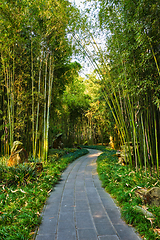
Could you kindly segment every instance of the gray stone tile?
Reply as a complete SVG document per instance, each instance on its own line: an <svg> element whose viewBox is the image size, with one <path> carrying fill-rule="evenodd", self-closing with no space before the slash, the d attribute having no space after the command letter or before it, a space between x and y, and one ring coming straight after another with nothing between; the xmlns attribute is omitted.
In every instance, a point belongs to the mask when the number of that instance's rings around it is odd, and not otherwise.
<svg viewBox="0 0 160 240"><path fill-rule="evenodd" d="M65 189L74 189L74 184L75 186L74 181L73 183L69 183L65 184Z"/></svg>
<svg viewBox="0 0 160 240"><path fill-rule="evenodd" d="M56 203L55 206L51 204L47 205L45 205L45 207L43 211L43 214L42 215L54 217L54 216L58 215L59 210L59 206L56 206Z"/></svg>
<svg viewBox="0 0 160 240"><path fill-rule="evenodd" d="M102 240L119 240L119 239L117 235L113 235L109 236L111 235L107 235L105 236L101 236L97 239ZM129 240L129 239L128 238L128 240Z"/></svg>
<svg viewBox="0 0 160 240"><path fill-rule="evenodd" d="M108 224L110 224L110 218L109 220L108 216L104 215L106 216L102 215L95 215L97 216L93 216L93 221L94 219L95 224L103 223Z"/></svg>
<svg viewBox="0 0 160 240"><path fill-rule="evenodd" d="M139 240L142 238L139 238L137 234L136 234L132 228L125 224L123 225L114 225L115 229L116 229L117 233L121 240Z"/></svg>
<svg viewBox="0 0 160 240"><path fill-rule="evenodd" d="M89 211L89 206L87 200L77 200L75 206L75 211L78 211L82 212L85 211L83 212Z"/></svg>
<svg viewBox="0 0 160 240"><path fill-rule="evenodd" d="M103 198L105 197L101 198L101 200L106 210L109 209L117 209L117 207L112 198L111 200L111 197Z"/></svg>
<svg viewBox="0 0 160 240"><path fill-rule="evenodd" d="M70 174L68 177L68 180L73 180L73 182L76 178L77 174L75 172L74 174Z"/></svg>
<svg viewBox="0 0 160 240"><path fill-rule="evenodd" d="M72 206L74 205L74 198L68 197L69 196L65 197L65 195L62 199L61 204L62 206L66 205L71 207Z"/></svg>
<svg viewBox="0 0 160 240"><path fill-rule="evenodd" d="M58 232L65 230L70 231L75 231L75 222L73 221L61 221L63 222L59 222L58 225Z"/></svg>
<svg viewBox="0 0 160 240"><path fill-rule="evenodd" d="M78 191L80 192L76 192L75 195L76 200L83 200L87 199L86 192L84 191Z"/></svg>
<svg viewBox="0 0 160 240"><path fill-rule="evenodd" d="M56 231L58 218L56 217L52 217L44 216L42 220L41 224L39 228L38 234L42 235L43 234L54 234Z"/></svg>
<svg viewBox="0 0 160 240"><path fill-rule="evenodd" d="M75 185L75 189L77 187L84 187L84 182L81 182L77 183L76 181Z"/></svg>
<svg viewBox="0 0 160 240"><path fill-rule="evenodd" d="M95 230L93 229L78 229L78 240L97 240L97 235Z"/></svg>
<svg viewBox="0 0 160 240"><path fill-rule="evenodd" d="M98 182L95 182L94 180L94 184L97 190L102 190L102 184Z"/></svg>
<svg viewBox="0 0 160 240"><path fill-rule="evenodd" d="M99 194L101 198L105 198L110 197L106 191L101 188L102 189L98 189L98 194Z"/></svg>
<svg viewBox="0 0 160 240"><path fill-rule="evenodd" d="M85 189L84 185L82 186L75 186L75 191L79 192L80 191L85 191Z"/></svg>
<svg viewBox="0 0 160 240"><path fill-rule="evenodd" d="M75 207L74 205L70 207L66 206L61 207L61 212L65 212L63 213L68 212L73 212Z"/></svg>
<svg viewBox="0 0 160 240"><path fill-rule="evenodd" d="M116 224L117 225L118 224L122 224L122 226L124 222L121 218L121 214L118 208L115 208L111 209L106 209L108 215L114 226Z"/></svg>
<svg viewBox="0 0 160 240"><path fill-rule="evenodd" d="M57 206L60 204L62 196L60 193L59 195L54 193L50 195L46 202L46 205L52 204L56 203L54 204L57 204Z"/></svg>
<svg viewBox="0 0 160 240"><path fill-rule="evenodd" d="M107 224L103 222L99 223L95 223L96 228L99 236L100 234L101 236L104 235L116 235L116 233L114 229L111 224Z"/></svg>
<svg viewBox="0 0 160 240"><path fill-rule="evenodd" d="M104 215L105 217L106 214L102 204L100 203L96 204L90 204L91 211L93 216L98 216L96 215L100 216Z"/></svg>
<svg viewBox="0 0 160 240"><path fill-rule="evenodd" d="M88 193L91 197L91 195L93 196L97 195L95 196L98 196L97 192L94 186L91 186L87 187L86 185L86 189L87 195Z"/></svg>
<svg viewBox="0 0 160 240"><path fill-rule="evenodd" d="M89 182L85 181L85 186L88 187L94 187L94 191L95 190L94 183L93 182Z"/></svg>
<svg viewBox="0 0 160 240"><path fill-rule="evenodd" d="M89 211L87 213L87 211L85 212L76 212L76 224L77 228L82 228L87 229L87 228L91 229L89 228L94 228L94 227Z"/></svg>
<svg viewBox="0 0 160 240"><path fill-rule="evenodd" d="M89 203L90 204L97 204L95 203L100 204L101 204L101 201L99 197L98 196L94 196L93 194L93 196L89 195L87 195Z"/></svg>
<svg viewBox="0 0 160 240"><path fill-rule="evenodd" d="M59 232L58 232L57 236L57 240L76 240L76 231L72 231L64 230Z"/></svg>
<svg viewBox="0 0 160 240"><path fill-rule="evenodd" d="M67 188L65 188L63 194L63 196L67 197L71 197L74 196L74 189L72 188L73 189Z"/></svg>
<svg viewBox="0 0 160 240"><path fill-rule="evenodd" d="M55 240L55 235L51 234L40 234L42 235L37 235L36 238L36 240Z"/></svg>
<svg viewBox="0 0 160 240"><path fill-rule="evenodd" d="M73 222L74 220L74 212L70 211L66 212L68 211L64 212L60 212L59 219L59 221L69 221Z"/></svg>

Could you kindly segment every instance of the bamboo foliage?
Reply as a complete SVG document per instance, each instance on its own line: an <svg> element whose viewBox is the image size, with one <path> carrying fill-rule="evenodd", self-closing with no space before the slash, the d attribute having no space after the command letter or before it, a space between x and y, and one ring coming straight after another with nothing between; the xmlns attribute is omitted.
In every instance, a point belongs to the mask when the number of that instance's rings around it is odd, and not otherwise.
<svg viewBox="0 0 160 240"><path fill-rule="evenodd" d="M8 62L5 62L4 56L2 52L1 54L1 58L3 66L4 82L6 90L7 96L7 106L9 130L10 142L10 146L12 146L14 137L14 55L12 56L13 60L12 66L10 67ZM7 130L7 125L6 128Z"/></svg>
<svg viewBox="0 0 160 240"><path fill-rule="evenodd" d="M97 44L92 44L94 51L99 58L99 62L101 63L101 68L96 68L100 77L102 84L103 95L112 112L121 136L121 145L125 145L126 152L129 147L126 161L129 161L131 167L135 167L137 171L144 168L145 173L155 171L155 166L158 177L159 175L159 147L158 140L159 132L157 125L159 113L154 105L152 94L157 89L152 87L152 93L150 90L146 91L141 81L146 85L146 90L148 87L149 81L145 80L146 76L140 76L142 75L138 68L140 65L143 72L146 72L146 66L148 66L148 74L151 74L154 84L155 82L154 73L151 71L150 64L155 65L157 70L155 75L159 76L159 69L158 62L153 49L151 42L148 42L148 37L141 31L143 26L138 27L138 23L134 25L126 22L122 22L128 20L124 14L125 10L123 8L125 4L126 9L130 3L125 1L120 4L110 5L102 1L102 6L100 14L104 17L102 21L105 27L109 25L109 28L111 32L108 42L109 50L106 56L105 55ZM136 43L142 45L142 51L146 49L146 54L143 52L138 60L141 64L137 67L134 58L139 54L140 50L136 45L135 47L133 56L132 51ZM127 38L133 39L136 36L136 40L134 43L130 42L130 49L125 43ZM140 88L136 84L141 86L140 98L132 89ZM105 12L106 10L106 18L111 17L110 21L111 25L105 22ZM96 67L96 61L89 53L88 55L93 63L94 61ZM135 87L132 83L130 79L135 82ZM136 33L134 36L134 27L136 28ZM132 149L128 142L132 142ZM128 37L124 34L128 32ZM92 35L92 41L95 36ZM152 111L149 113L148 108ZM152 56L155 61L153 63ZM135 68L131 68L132 64ZM136 79L132 79L134 75ZM136 15L134 17L140 17ZM128 25L130 29L127 29ZM126 36L126 39L122 36Z"/></svg>
<svg viewBox="0 0 160 240"><path fill-rule="evenodd" d="M68 81L68 77L65 73L70 63L70 58L72 53L70 44L66 36L66 29L68 22L70 25L70 30L75 27L74 21L71 17L77 12L67 1L54 0L48 1L42 0L41 2L37 1L21 1L15 2L2 0L0 11L0 32L1 40L0 44L1 48L0 71L0 88L6 90L1 94L2 99L1 104L3 108L0 132L1 136L1 149L3 149L3 144L9 143L11 147L14 140L19 140L23 142L26 149L34 158L39 154L47 160L48 142L49 137L50 119L51 112L50 111L51 104L55 101L60 92L63 92ZM56 91L52 92L53 82ZM4 149L9 149L7 144Z"/></svg>
<svg viewBox="0 0 160 240"><path fill-rule="evenodd" d="M158 97L156 95L156 102L153 101L153 95L158 89L158 85L159 70L158 61L153 49L152 43L148 41L148 36L146 36L142 30L143 28L143 23L138 27L138 20L135 25L128 22L127 16L130 20L130 16L124 15L129 4L132 5L130 1L124 1L119 5L115 0L115 5L101 1L102 3L100 13L103 18L101 23L104 28L109 28L110 32L110 35L107 42L109 50L105 53L96 42L94 34L90 32L88 28L86 32L84 32L83 38L74 37L77 42L80 46L82 51L88 58L98 73L102 88L102 94L113 115L114 119L120 135L120 144L125 146L125 158L126 162L129 162L130 167L142 172L143 170L147 175L147 172L154 173L156 167L156 172L159 177L159 149L158 138L160 137L158 117L159 101ZM138 19L140 17L137 13L131 16ZM151 63L154 70L156 66L157 73L151 69ZM88 48L87 44L89 40L91 48ZM146 80L150 73L150 81ZM127 45L128 38L131 42ZM140 96L139 97L136 91L139 91ZM140 11L139 5L136 10ZM148 90L151 85L152 91ZM158 104L158 109L154 106ZM140 46L142 46L142 51L140 50ZM107 18L108 22L105 22ZM160 32L158 29L158 35ZM151 83L155 85L155 88ZM149 40L151 41L151 36Z"/></svg>

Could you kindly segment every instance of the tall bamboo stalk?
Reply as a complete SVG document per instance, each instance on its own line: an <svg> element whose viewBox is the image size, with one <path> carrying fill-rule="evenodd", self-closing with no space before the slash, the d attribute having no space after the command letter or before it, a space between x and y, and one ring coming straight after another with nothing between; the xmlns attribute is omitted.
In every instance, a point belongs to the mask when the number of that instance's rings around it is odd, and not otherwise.
<svg viewBox="0 0 160 240"><path fill-rule="evenodd" d="M43 119L44 117L44 123L43 136L43 140L44 144L43 149L43 159L45 159L46 152L45 154L46 146L46 105L47 97L46 99L47 93L47 77L48 73L47 75L48 65L48 53L46 56L46 61L45 74L44 89L44 114Z"/></svg>
<svg viewBox="0 0 160 240"><path fill-rule="evenodd" d="M45 151L45 159L47 162L48 152L48 140L49 124L50 108L51 100L52 88L53 82L54 66L52 62L52 57L50 54L50 59L49 72L49 76L48 91L48 98L47 113L46 128L46 138L45 140L46 144L45 148L46 146Z"/></svg>
<svg viewBox="0 0 160 240"><path fill-rule="evenodd" d="M42 66L42 57L43 51L42 51L40 60L39 73L38 89L38 95L37 110L36 125L35 139L35 143L34 147L35 145L35 149L34 151L36 156L37 150L37 138L38 132L39 118L39 111L40 101L39 97L40 99L40 94L41 80Z"/></svg>
<svg viewBox="0 0 160 240"><path fill-rule="evenodd" d="M34 114L35 114L34 109L34 101L35 103L34 96L34 69L33 54L33 41L31 36L31 72L32 88L32 141L33 155L34 159L35 157L35 153L36 155L35 150L35 122L34 124L35 119ZM32 32L31 35L32 37Z"/></svg>

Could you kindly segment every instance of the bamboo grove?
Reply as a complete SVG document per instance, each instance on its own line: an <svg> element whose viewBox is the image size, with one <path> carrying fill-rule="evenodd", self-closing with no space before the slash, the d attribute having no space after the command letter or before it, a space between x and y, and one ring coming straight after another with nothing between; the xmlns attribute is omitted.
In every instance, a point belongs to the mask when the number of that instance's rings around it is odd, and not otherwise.
<svg viewBox="0 0 160 240"><path fill-rule="evenodd" d="M95 5L99 10L99 25L102 31L104 31L106 40L104 50L96 43L94 34L90 33L90 42L92 42L92 47L97 54L99 63L97 64L97 58L91 56L88 52L88 48L85 49L90 60L97 70L100 79L101 87L101 92L106 103L112 112L118 134L117 133L121 145L125 146L125 152L126 162L129 162L130 167L144 172L155 173L159 176L160 152L160 89L160 71L159 67L160 61L160 47L159 43L160 35L160 6L158 1L151 1L147 0L137 1L115 1L102 1L95 1ZM85 42L81 45L85 46Z"/></svg>
<svg viewBox="0 0 160 240"><path fill-rule="evenodd" d="M1 35L0 85L1 93L0 129L1 137L1 153L9 153L9 148L15 139L23 141L27 150L35 157L38 153L43 159L47 159L48 145L55 133L64 132L65 142L71 145L75 142L81 144L85 142L91 144L99 142L108 142L109 136L113 136L119 149L123 144L125 150L125 160L129 165L131 169L151 174L156 173L159 177L160 151L160 66L160 47L159 43L160 35L160 6L158 1L143 0L139 1L124 0L120 1L114 0L99 0L85 1L87 5L86 12L81 11L81 18L78 10L67 1L60 0L22 1L3 1L0 7ZM76 52L85 56L94 68L96 73L89 75L86 80L79 78L77 74L81 67L79 63L70 63L71 55ZM103 42L102 47L97 43L97 39L103 35ZM89 19L92 13L92 20Z"/></svg>
<svg viewBox="0 0 160 240"><path fill-rule="evenodd" d="M12 146L14 140L19 140L23 142L26 149L34 157L38 154L45 159L47 158L48 146L48 139L50 112L51 106L53 111L55 102L58 97L65 89L65 85L71 81L72 76L70 64L70 60L72 53L71 45L66 35L66 28L69 26L71 32L74 27L75 15L79 16L77 12L68 1L56 1L52 0L30 1L26 0L20 1L8 1L2 0L0 7L0 21L1 25L0 30L0 57L1 55L0 64L0 110L0 119L1 151L2 154L9 154L9 150Z"/></svg>

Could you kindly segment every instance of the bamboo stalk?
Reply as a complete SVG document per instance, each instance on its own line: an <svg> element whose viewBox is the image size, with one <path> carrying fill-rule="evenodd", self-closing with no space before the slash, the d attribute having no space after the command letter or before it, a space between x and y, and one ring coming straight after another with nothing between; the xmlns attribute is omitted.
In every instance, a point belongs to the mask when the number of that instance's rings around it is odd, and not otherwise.
<svg viewBox="0 0 160 240"><path fill-rule="evenodd" d="M44 143L43 150L43 159L45 159L45 155L46 155L45 151L46 147L46 98L47 84L47 75L48 61L48 55L50 54L47 54L46 56L46 60L45 75L44 90L44 117L43 115L44 119L44 128L43 132L44 130L43 135L44 135L43 138Z"/></svg>
<svg viewBox="0 0 160 240"><path fill-rule="evenodd" d="M155 111L154 114L154 119L155 133L155 138L156 152L156 161L157 173L158 178L159 176L159 161L158 146L157 131L157 124L155 115Z"/></svg>
<svg viewBox="0 0 160 240"><path fill-rule="evenodd" d="M34 124L35 126L34 119L35 121L34 114L35 114L34 111L34 103L35 105L34 100L35 102L34 97L34 70L33 55L33 48L32 37L31 38L31 72L32 88L32 146L33 150L32 148L33 154L33 158L35 158L35 129ZM32 33L30 34L32 35Z"/></svg>
<svg viewBox="0 0 160 240"><path fill-rule="evenodd" d="M39 118L39 108L40 102L39 104L40 99L39 101L39 96L38 96L37 111L36 127L35 138L35 154L36 156L37 148L37 138L38 132ZM40 62L39 73L38 89L38 93L40 96L40 89L41 79L42 65L42 56L43 52L42 50Z"/></svg>

